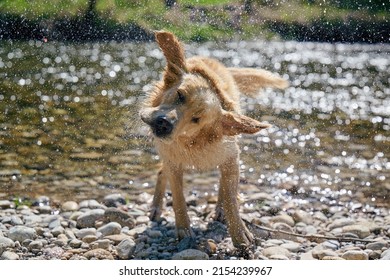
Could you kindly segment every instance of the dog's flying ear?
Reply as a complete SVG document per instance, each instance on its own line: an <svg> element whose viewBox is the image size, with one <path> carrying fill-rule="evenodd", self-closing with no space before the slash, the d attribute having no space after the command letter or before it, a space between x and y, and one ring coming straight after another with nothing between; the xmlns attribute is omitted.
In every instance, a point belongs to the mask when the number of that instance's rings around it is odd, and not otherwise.
<svg viewBox="0 0 390 280"><path fill-rule="evenodd" d="M185 61L184 49L181 44L178 40L172 33L163 31L155 32L155 37L158 44L163 52L165 57L167 61L167 66L165 70L163 77L165 85L164 86L168 88L178 81L182 77L183 73L187 72Z"/></svg>
<svg viewBox="0 0 390 280"><path fill-rule="evenodd" d="M224 135L232 136L244 133L247 134L254 134L262 129L269 128L271 125L264 123L262 123L249 117L236 113L232 112L224 111L221 121Z"/></svg>

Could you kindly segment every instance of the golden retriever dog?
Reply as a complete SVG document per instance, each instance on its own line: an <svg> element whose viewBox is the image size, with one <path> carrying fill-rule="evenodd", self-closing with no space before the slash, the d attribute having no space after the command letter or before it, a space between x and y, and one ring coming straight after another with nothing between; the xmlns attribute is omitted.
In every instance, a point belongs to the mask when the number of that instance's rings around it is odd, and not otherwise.
<svg viewBox="0 0 390 280"><path fill-rule="evenodd" d="M158 175L150 216L152 220L159 220L167 183L171 188L177 233L179 239L194 236L190 225L185 198L183 192L183 173L188 168L200 170L218 168L220 172L220 184L216 209L219 216L224 218L234 246L243 249L252 243L253 236L241 219L239 213L238 193L239 173L239 147L237 141L237 135L244 133L253 134L270 126L240 114L239 97L241 93L252 95L257 93L262 87L284 88L288 85L286 81L264 70L244 68L228 68L216 60L204 57L193 57L186 59L183 46L172 33L161 31L155 33L156 40L164 55L167 63L161 81L157 82L149 93L140 112L141 119L150 127L154 137L154 143L162 161L162 167Z"/></svg>

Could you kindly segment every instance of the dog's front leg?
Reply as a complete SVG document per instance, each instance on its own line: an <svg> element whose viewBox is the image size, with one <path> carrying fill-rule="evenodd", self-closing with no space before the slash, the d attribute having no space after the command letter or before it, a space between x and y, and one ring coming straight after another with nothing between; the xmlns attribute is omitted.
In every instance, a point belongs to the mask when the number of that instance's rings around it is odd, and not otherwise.
<svg viewBox="0 0 390 280"><path fill-rule="evenodd" d="M163 199L165 195L165 191L167 183L166 172L164 169L164 163L163 165L159 171L157 176L157 180L154 194L153 198L152 207L150 213L150 219L153 221L159 221L161 216L162 210Z"/></svg>
<svg viewBox="0 0 390 280"><path fill-rule="evenodd" d="M192 231L190 226L190 222L187 211L187 207L183 191L183 171L182 167L174 166L175 165L170 165L165 168L168 180L169 181L172 193L173 204L173 208L175 213L175 217L177 233L180 240L186 237L193 237L194 235Z"/></svg>
<svg viewBox="0 0 390 280"><path fill-rule="evenodd" d="M220 182L219 199L223 200L218 202L223 209L229 232L232 239L233 243L236 248L242 248L247 246L251 243L253 239L253 235L249 231L244 224L239 214L239 206L237 198L238 192L239 175L239 171L238 158L235 158L228 160L220 166L221 176Z"/></svg>

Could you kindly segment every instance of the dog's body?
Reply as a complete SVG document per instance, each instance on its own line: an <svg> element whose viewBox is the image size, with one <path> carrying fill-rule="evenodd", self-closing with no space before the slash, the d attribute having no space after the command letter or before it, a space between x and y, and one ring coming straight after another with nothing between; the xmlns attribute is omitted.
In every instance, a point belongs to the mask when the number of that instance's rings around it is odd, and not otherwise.
<svg viewBox="0 0 390 280"><path fill-rule="evenodd" d="M237 142L236 135L243 133L252 134L270 126L240 114L239 98L240 93L253 94L258 92L260 88L268 86L283 88L287 86L286 81L263 70L240 68L227 68L216 60L202 57L193 57L185 60L184 50L174 35L167 32L156 32L156 39L167 60L167 66L164 72L163 79L155 85L140 113L142 120L151 127L154 135L154 142L163 164L158 176L151 214L152 221L159 219L167 182L171 188L178 236L181 238L193 236L187 212L187 208L183 192L183 173L186 168L205 170L218 167L221 173L217 212L224 214L233 243L237 247L249 245L253 237L247 229L239 216L239 206L237 200L239 176L239 148Z"/></svg>

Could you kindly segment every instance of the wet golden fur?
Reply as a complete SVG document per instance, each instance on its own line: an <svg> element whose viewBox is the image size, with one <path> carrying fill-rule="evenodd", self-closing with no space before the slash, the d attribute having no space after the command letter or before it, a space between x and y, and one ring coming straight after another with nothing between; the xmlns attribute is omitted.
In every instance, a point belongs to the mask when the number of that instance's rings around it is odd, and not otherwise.
<svg viewBox="0 0 390 280"><path fill-rule="evenodd" d="M244 224L239 216L239 206L237 200L237 190L239 179L239 150L236 135L243 133L252 134L270 126L240 114L239 97L241 93L254 95L263 87L271 87L284 88L288 85L286 81L264 70L243 68L228 68L216 60L210 58L200 57L185 58L184 49L181 44L173 34L168 32L155 32L156 40L163 52L167 62L161 81L157 82L146 100L140 113L141 119L150 126L154 134L154 143L162 161L162 167L158 175L154 198L151 213L151 220L159 220L166 186L169 183L172 192L177 231L179 238L193 237L187 212L187 208L183 192L183 173L187 167L202 170L213 168L218 168L221 172L219 195L217 210L218 216L226 221L233 242L236 247L245 247L251 243L253 237Z"/></svg>

